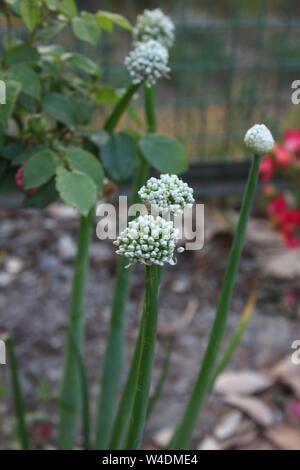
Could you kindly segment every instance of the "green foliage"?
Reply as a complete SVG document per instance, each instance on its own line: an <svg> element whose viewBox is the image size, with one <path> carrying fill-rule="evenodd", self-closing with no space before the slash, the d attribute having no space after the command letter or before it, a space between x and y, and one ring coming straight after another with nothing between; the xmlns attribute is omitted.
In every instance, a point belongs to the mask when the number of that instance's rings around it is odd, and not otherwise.
<svg viewBox="0 0 300 470"><path fill-rule="evenodd" d="M187 156L183 147L178 140L170 137L150 133L152 134L147 134L141 139L139 144L142 153L148 163L161 173L167 173L180 174L187 170L188 166L188 161Z"/></svg>
<svg viewBox="0 0 300 470"><path fill-rule="evenodd" d="M58 199L58 194L53 179L39 188L38 191L33 194L27 194L24 201L24 206L37 209L41 209L47 206L53 202Z"/></svg>
<svg viewBox="0 0 300 470"><path fill-rule="evenodd" d="M87 13L82 13L81 17L76 17L72 19L72 27L74 35L80 40L88 42L93 45L97 44L100 34L100 29L94 15Z"/></svg>
<svg viewBox="0 0 300 470"><path fill-rule="evenodd" d="M60 196L64 202L65 202L78 210L80 214L86 217L96 202L97 200L97 189L93 180L86 174L79 171L69 171L61 166L57 168L56 177L56 186Z"/></svg>
<svg viewBox="0 0 300 470"><path fill-rule="evenodd" d="M58 93L51 93L46 96L43 102L43 111L58 121L64 124L71 129L75 128L76 118L76 109L74 103L74 101L66 96Z"/></svg>
<svg viewBox="0 0 300 470"><path fill-rule="evenodd" d="M92 179L99 190L101 190L103 186L104 174L102 167L100 163L95 156L88 152L84 150L76 148L66 149L66 158L69 165L72 170L76 170L85 173Z"/></svg>
<svg viewBox="0 0 300 470"><path fill-rule="evenodd" d="M17 99L19 95L21 90L21 86L20 83L11 80L7 83L6 88L6 104L1 105L0 108L0 124L2 125L6 125L8 120L12 115L13 114Z"/></svg>
<svg viewBox="0 0 300 470"><path fill-rule="evenodd" d="M114 25L116 25L124 29L131 31L132 27L128 20L123 16L118 14L105 11L99 10L96 15L96 18L98 23L101 28L109 32L112 32Z"/></svg>
<svg viewBox="0 0 300 470"><path fill-rule="evenodd" d="M35 29L39 22L40 18L39 7L40 9L39 2L36 0L20 0L20 13L23 20L25 24L31 33L34 29Z"/></svg>
<svg viewBox="0 0 300 470"><path fill-rule="evenodd" d="M42 150L42 151L35 153L26 163L23 177L24 181L24 185L25 189L33 188L37 188L41 186L48 181L54 176L56 169L59 163L59 160L57 156L53 151L49 150Z"/></svg>
<svg viewBox="0 0 300 470"><path fill-rule="evenodd" d="M110 136L107 142L101 147L101 156L103 163L103 165L109 176L116 181L122 181L128 179L132 174L135 168L137 159L137 147L134 139L129 134L123 133L118 133Z"/></svg>
<svg viewBox="0 0 300 470"><path fill-rule="evenodd" d="M41 85L39 77L37 73L28 65L23 63L19 63L12 66L9 71L9 75L11 78L13 80L20 83L22 88L22 92L38 100L40 99L41 93Z"/></svg>
<svg viewBox="0 0 300 470"><path fill-rule="evenodd" d="M23 43L7 49L4 54L4 61L6 65L10 66L14 64L21 63L33 63L39 60L39 55L37 49L29 44Z"/></svg>
<svg viewBox="0 0 300 470"><path fill-rule="evenodd" d="M25 28L11 29L9 35L3 35L3 48L1 78L6 84L6 104L0 106L0 190L15 187L14 179L20 165L24 165L23 178L24 205L32 207L43 207L59 197L78 209L83 216L96 201L98 193L102 191L105 174L120 181L129 177L134 170L136 155L136 147L130 136L126 135L116 139L125 145L126 154L122 163L120 150L117 151L112 164L106 160L106 148L104 152L106 164L103 168L99 158L100 150L109 137L102 130L92 131L94 112L101 107L117 104L120 98L120 91L101 83L101 69L96 62L84 54L69 51L60 44L47 44L67 26L75 38L95 46L99 40L102 30L111 32L115 26L130 30L130 24L123 16L104 11L100 11L94 14L78 11L75 0L19 0L14 2L7 1L5 17L9 24L22 20ZM38 189L35 193L26 191L32 188ZM22 35L18 32L22 29Z"/></svg>

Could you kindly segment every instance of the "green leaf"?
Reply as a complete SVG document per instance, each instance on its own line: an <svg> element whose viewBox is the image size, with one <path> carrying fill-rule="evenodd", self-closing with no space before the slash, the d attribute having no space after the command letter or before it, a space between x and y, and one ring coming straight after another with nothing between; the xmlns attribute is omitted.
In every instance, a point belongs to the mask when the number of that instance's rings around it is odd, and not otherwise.
<svg viewBox="0 0 300 470"><path fill-rule="evenodd" d="M94 76L98 78L100 77L100 69L99 65L87 57L83 56L82 54L76 53L69 53L71 54L66 54L67 56L66 60L74 67L80 71L84 72L88 75Z"/></svg>
<svg viewBox="0 0 300 470"><path fill-rule="evenodd" d="M117 92L113 87L109 86L105 86L103 87L99 87L95 90L94 97L96 105L112 104L116 104L119 100L119 96Z"/></svg>
<svg viewBox="0 0 300 470"><path fill-rule="evenodd" d="M63 95L56 93L51 93L44 98L43 105L43 111L48 114L56 120L63 123L68 127L72 129L75 127L76 119L76 109L73 101L69 98Z"/></svg>
<svg viewBox="0 0 300 470"><path fill-rule="evenodd" d="M59 3L59 11L65 15L66 16L72 17L78 15L78 11L77 7L76 2L75 0L60 0Z"/></svg>
<svg viewBox="0 0 300 470"><path fill-rule="evenodd" d="M120 181L128 179L134 171L137 160L137 147L133 138L129 135L125 133L112 134L107 142L101 148L101 156L104 167L111 178L116 181Z"/></svg>
<svg viewBox="0 0 300 470"><path fill-rule="evenodd" d="M109 32L113 31L113 25L117 25L122 28L127 30L132 31L132 27L128 20L123 16L121 15L105 11L99 10L96 14L96 18L100 27L105 30Z"/></svg>
<svg viewBox="0 0 300 470"><path fill-rule="evenodd" d="M78 148L71 148L66 150L66 157L69 164L72 169L85 173L93 180L99 190L102 190L104 177L104 173L101 164L94 155L89 152Z"/></svg>
<svg viewBox="0 0 300 470"><path fill-rule="evenodd" d="M54 20L50 20L42 29L38 31L37 38L43 41L47 41L51 39L57 35L67 26L67 22L63 21Z"/></svg>
<svg viewBox="0 0 300 470"><path fill-rule="evenodd" d="M22 92L38 100L40 99L41 91L41 85L39 77L37 73L33 71L31 67L25 64L14 64L9 71L9 75L11 79L21 83L22 88Z"/></svg>
<svg viewBox="0 0 300 470"><path fill-rule="evenodd" d="M13 114L16 102L21 90L21 84L10 79L6 85L6 104L1 104L0 107L0 124L5 125L9 119L12 115Z"/></svg>
<svg viewBox="0 0 300 470"><path fill-rule="evenodd" d="M85 125L89 124L92 118L93 114L93 108L90 103L85 100L81 99L73 100L73 101L75 112L75 123L79 125Z"/></svg>
<svg viewBox="0 0 300 470"><path fill-rule="evenodd" d="M40 152L35 153L27 162L24 169L24 174L23 176L25 189L36 188L40 187L52 178L55 173L57 167L59 162L57 155L51 150L47 149Z"/></svg>
<svg viewBox="0 0 300 470"><path fill-rule="evenodd" d="M24 202L24 206L27 207L39 209L43 208L47 206L53 202L58 199L58 195L53 179L47 183L39 188L37 192L31 195L26 195Z"/></svg>
<svg viewBox="0 0 300 470"><path fill-rule="evenodd" d="M11 142L1 148L0 152L1 156L7 160L11 161L13 160L15 155L23 151L24 151L24 147L21 142Z"/></svg>
<svg viewBox="0 0 300 470"><path fill-rule="evenodd" d="M62 199L68 204L77 209L82 216L87 216L89 212L97 201L97 191L95 183L92 180L87 174L77 171L73 171L71 172L60 166L56 172L56 187Z"/></svg>
<svg viewBox="0 0 300 470"><path fill-rule="evenodd" d="M98 24L94 15L88 13L84 13L81 17L76 17L72 19L72 27L74 35L79 39L87 42L93 45L96 45L99 39L100 31Z"/></svg>
<svg viewBox="0 0 300 470"><path fill-rule="evenodd" d="M24 150L25 149L20 149L19 152L14 152L13 159L11 165L12 166L20 166L20 165L28 160L36 153L41 152L39 151L45 150L45 147L39 146L34 146L36 147L31 147Z"/></svg>
<svg viewBox="0 0 300 470"><path fill-rule="evenodd" d="M173 138L156 134L145 134L140 141L139 146L144 157L151 166L162 173L180 174L187 170L188 166L188 159L185 150L179 141Z"/></svg>
<svg viewBox="0 0 300 470"><path fill-rule="evenodd" d="M37 0L20 0L20 13L23 20L30 32L32 32L38 24L40 19L39 8L40 8L38 4Z"/></svg>
<svg viewBox="0 0 300 470"><path fill-rule="evenodd" d="M35 62L39 59L39 55L37 49L27 44L21 44L9 49L5 52L4 59L5 63L10 66L11 65L18 63L31 63Z"/></svg>

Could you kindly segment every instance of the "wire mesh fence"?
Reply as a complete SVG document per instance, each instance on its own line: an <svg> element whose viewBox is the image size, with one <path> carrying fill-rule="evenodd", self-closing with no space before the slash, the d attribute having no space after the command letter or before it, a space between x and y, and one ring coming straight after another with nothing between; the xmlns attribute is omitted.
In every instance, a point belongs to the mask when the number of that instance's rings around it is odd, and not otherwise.
<svg viewBox="0 0 300 470"><path fill-rule="evenodd" d="M124 14L133 18L146 7L161 7L171 15L176 24L176 42L171 54L172 77L170 81L160 85L158 90L159 120L160 130L166 133L175 134L184 142L192 161L227 161L244 159L245 155L241 150L240 141L246 128L254 122L265 121L278 136L285 128L300 126L300 106L293 105L291 101L291 85L294 79L300 78L300 4L297 0L271 1L265 0L200 2L193 0L183 0L152 2L141 2L137 0L117 4ZM121 86L126 80L122 61L130 46L130 41L123 32L112 38L107 35L102 38L100 56L105 78ZM112 2L104 2L105 8Z"/></svg>

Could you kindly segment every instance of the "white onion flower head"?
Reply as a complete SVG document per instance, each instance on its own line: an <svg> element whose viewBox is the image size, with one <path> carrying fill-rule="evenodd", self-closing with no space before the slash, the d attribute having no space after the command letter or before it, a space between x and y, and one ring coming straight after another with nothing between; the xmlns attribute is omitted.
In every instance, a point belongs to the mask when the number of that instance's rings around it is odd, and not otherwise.
<svg viewBox="0 0 300 470"><path fill-rule="evenodd" d="M174 31L175 29L174 24L170 18L163 13L161 9L157 8L158 9L150 10L146 9L142 14L138 15L136 24L133 30L133 37L135 42L144 42L150 39L153 39L159 42L168 49L173 46L174 40Z"/></svg>
<svg viewBox="0 0 300 470"><path fill-rule="evenodd" d="M157 81L162 77L167 77L170 71L168 64L169 55L167 49L158 42L158 41L150 39L149 41L137 43L134 48L125 59L125 65L127 68L132 79L133 84L139 84L145 80L146 86L150 87L156 84Z"/></svg>
<svg viewBox="0 0 300 470"><path fill-rule="evenodd" d="M185 208L190 207L194 202L193 189L189 187L187 183L183 182L177 175L162 174L159 178L151 177L144 186L140 189L138 193L142 201L148 206L154 206L155 209L163 213L178 214L183 212Z"/></svg>
<svg viewBox="0 0 300 470"><path fill-rule="evenodd" d="M263 124L256 124L247 131L244 140L246 147L255 155L261 156L268 153L272 151L275 143L272 135L269 129Z"/></svg>
<svg viewBox="0 0 300 470"><path fill-rule="evenodd" d="M162 266L166 263L173 265L177 262L173 257L178 237L178 230L174 228L173 222L167 221L159 216L155 218L151 215L143 215L134 220L129 223L127 228L122 232L114 243L117 246L116 253L125 257L129 260L128 266L138 262L147 265L157 265Z"/></svg>

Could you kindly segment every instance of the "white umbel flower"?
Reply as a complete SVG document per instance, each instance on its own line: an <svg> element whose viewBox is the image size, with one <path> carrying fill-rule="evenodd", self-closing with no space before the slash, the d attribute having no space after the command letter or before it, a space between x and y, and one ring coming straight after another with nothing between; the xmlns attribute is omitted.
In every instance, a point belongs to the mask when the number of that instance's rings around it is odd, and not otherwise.
<svg viewBox="0 0 300 470"><path fill-rule="evenodd" d="M134 48L125 59L125 64L132 79L133 84L139 84L145 80L145 82L148 87L152 86L162 77L167 77L170 70L168 63L168 50L157 41L151 39L145 42L137 43Z"/></svg>
<svg viewBox="0 0 300 470"><path fill-rule="evenodd" d="M116 253L129 259L129 266L137 262L147 265L157 265L162 266L166 263L173 265L177 262L173 258L179 231L175 229L173 222L167 221L159 216L155 218L151 215L144 215L137 218L129 223L127 228L123 231L114 243L117 247Z"/></svg>
<svg viewBox="0 0 300 470"><path fill-rule="evenodd" d="M263 124L256 124L247 131L244 140L246 147L255 155L261 156L268 153L272 151L275 143L272 135L269 129Z"/></svg>
<svg viewBox="0 0 300 470"><path fill-rule="evenodd" d="M153 39L159 42L168 49L173 46L174 40L174 31L175 29L174 24L170 18L163 13L161 9L157 9L151 10L146 9L142 14L138 15L136 24L133 30L133 37L136 42L144 42L150 39Z"/></svg>
<svg viewBox="0 0 300 470"><path fill-rule="evenodd" d="M138 193L143 202L149 206L154 206L154 208L160 212L165 213L177 214L183 212L185 208L191 206L194 202L193 189L189 187L187 183L184 182L175 175L163 174L159 178L151 177L144 186L140 189Z"/></svg>

